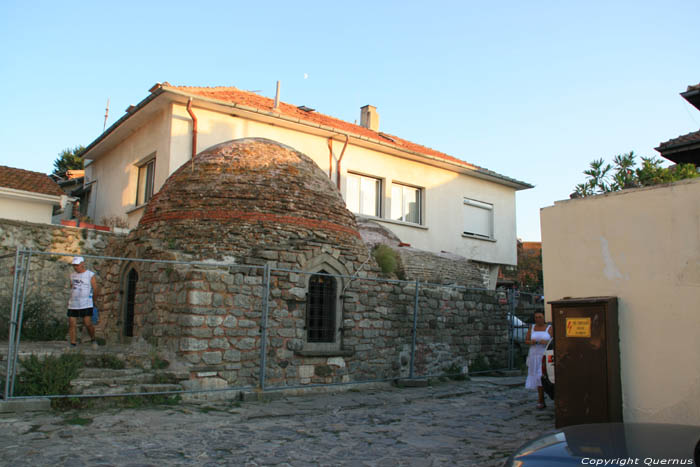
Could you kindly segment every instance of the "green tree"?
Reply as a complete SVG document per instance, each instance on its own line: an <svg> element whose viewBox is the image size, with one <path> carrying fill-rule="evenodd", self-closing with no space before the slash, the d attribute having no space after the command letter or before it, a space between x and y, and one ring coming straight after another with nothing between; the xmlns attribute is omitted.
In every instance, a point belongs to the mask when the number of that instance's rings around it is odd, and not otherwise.
<svg viewBox="0 0 700 467"><path fill-rule="evenodd" d="M535 251L525 250L519 241L518 248L517 268L518 270L517 277L522 291L533 293L541 292L543 288L542 258L541 251Z"/></svg>
<svg viewBox="0 0 700 467"><path fill-rule="evenodd" d="M60 152L58 157L54 162L54 169L53 174L58 175L63 175L68 170L82 170L84 167L84 161L81 156L85 149L86 148L81 145L71 148L67 148Z"/></svg>
<svg viewBox="0 0 700 467"><path fill-rule="evenodd" d="M662 161L654 157L641 157L641 166L637 167L636 155L632 151L625 154L616 155L613 159L613 166L602 159L593 160L590 164L590 168L582 172L588 177L584 182L577 185L570 197L576 198L589 196L632 188L656 185L700 176L694 164L680 164L670 167L662 167Z"/></svg>

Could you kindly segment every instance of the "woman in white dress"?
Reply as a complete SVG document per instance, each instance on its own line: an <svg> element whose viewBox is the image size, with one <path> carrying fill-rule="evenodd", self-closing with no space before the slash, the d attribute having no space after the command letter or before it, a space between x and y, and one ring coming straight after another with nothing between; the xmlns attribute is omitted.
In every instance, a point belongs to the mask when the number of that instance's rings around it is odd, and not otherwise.
<svg viewBox="0 0 700 467"><path fill-rule="evenodd" d="M544 393L541 382L542 370L542 358L547 344L552 337L552 326L545 323L544 313L541 311L536 311L534 315L535 324L531 326L527 333L525 340L525 344L530 346L527 359L528 373L525 386L529 389L537 389L538 393L538 400L537 409L545 409Z"/></svg>

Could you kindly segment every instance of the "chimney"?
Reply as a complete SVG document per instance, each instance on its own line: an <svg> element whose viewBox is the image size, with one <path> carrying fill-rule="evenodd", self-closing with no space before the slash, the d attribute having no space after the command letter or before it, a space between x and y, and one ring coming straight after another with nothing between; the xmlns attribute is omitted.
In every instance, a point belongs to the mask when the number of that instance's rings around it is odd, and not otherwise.
<svg viewBox="0 0 700 467"><path fill-rule="evenodd" d="M370 105L366 105L361 108L361 121L360 125L371 130L375 131L379 131L379 116L377 112L376 107Z"/></svg>

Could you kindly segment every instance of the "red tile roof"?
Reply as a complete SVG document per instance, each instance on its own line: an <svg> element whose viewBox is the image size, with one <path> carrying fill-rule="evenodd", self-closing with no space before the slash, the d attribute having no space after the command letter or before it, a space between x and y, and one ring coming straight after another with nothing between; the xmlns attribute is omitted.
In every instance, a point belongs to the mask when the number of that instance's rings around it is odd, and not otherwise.
<svg viewBox="0 0 700 467"><path fill-rule="evenodd" d="M522 242L523 251L524 250L540 251L542 247L542 242L537 242L529 241L527 242Z"/></svg>
<svg viewBox="0 0 700 467"><path fill-rule="evenodd" d="M677 137L662 143L655 149L658 151L662 152L667 149L677 146L682 145L696 143L700 143L700 130Z"/></svg>
<svg viewBox="0 0 700 467"><path fill-rule="evenodd" d="M309 112L300 109L296 106L280 102L278 110L274 111L282 115L300 120L330 127L374 139L395 147L431 156L474 169L481 169L479 167L438 151L403 139L396 136L374 131L364 127L346 122L342 120L313 111ZM269 112L273 112L274 100L251 92L240 90L234 87L206 87L172 86L166 82L161 87L166 90L171 89L216 100L248 106Z"/></svg>
<svg viewBox="0 0 700 467"><path fill-rule="evenodd" d="M65 194L62 189L47 175L42 173L9 167L4 166L0 166L0 187L13 189L42 194L60 196Z"/></svg>
<svg viewBox="0 0 700 467"><path fill-rule="evenodd" d="M310 124L328 127L343 133L350 134L381 142L388 146L451 163L470 169L477 173L501 180L520 189L533 188L530 184L469 163L444 153L403 139L383 132L379 132L307 109L303 109L280 101L278 110L273 110L274 100L251 92L240 90L234 87L206 87L172 86L167 82L155 84L150 90L151 94L135 106L130 106L126 114L111 126L89 145L83 153L86 159L91 159L91 151L123 123L163 92L170 91L185 96L197 96L219 102L225 105L233 104L255 109L273 116L276 114Z"/></svg>

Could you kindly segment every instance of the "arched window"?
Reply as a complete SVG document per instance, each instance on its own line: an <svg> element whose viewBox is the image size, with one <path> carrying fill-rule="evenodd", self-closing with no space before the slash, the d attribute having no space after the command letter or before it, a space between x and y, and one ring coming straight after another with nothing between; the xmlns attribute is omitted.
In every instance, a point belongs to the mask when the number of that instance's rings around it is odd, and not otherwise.
<svg viewBox="0 0 700 467"><path fill-rule="evenodd" d="M124 336L133 337L134 333L134 314L135 306L136 288L138 280L138 272L133 268L131 268L128 273L126 278L126 282L125 299L126 297L124 312Z"/></svg>
<svg viewBox="0 0 700 467"><path fill-rule="evenodd" d="M308 289L306 322L307 328L307 342L330 343L335 342L336 332L337 283L335 278L330 276L315 274L310 276ZM321 270L320 273L324 274L328 274L325 270Z"/></svg>
<svg viewBox="0 0 700 467"><path fill-rule="evenodd" d="M329 254L323 253L310 259L305 267L307 273L306 284L307 286L303 349L294 351L301 355L314 356L335 356L352 354L352 350L344 348L344 337L343 302L341 297L347 285L347 278L350 274L348 268L340 261Z"/></svg>

